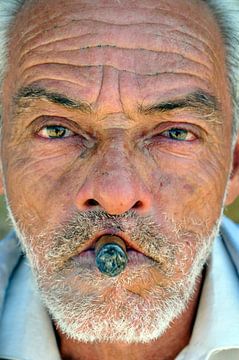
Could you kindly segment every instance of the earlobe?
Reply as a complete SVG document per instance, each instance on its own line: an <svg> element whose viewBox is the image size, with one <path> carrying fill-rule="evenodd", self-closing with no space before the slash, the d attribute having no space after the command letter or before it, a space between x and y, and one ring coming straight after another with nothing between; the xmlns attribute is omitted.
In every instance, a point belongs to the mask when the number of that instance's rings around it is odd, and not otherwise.
<svg viewBox="0 0 239 360"><path fill-rule="evenodd" d="M234 150L233 160L233 164L228 187L228 191L225 203L226 206L229 205L235 201L235 200L239 195L239 136Z"/></svg>

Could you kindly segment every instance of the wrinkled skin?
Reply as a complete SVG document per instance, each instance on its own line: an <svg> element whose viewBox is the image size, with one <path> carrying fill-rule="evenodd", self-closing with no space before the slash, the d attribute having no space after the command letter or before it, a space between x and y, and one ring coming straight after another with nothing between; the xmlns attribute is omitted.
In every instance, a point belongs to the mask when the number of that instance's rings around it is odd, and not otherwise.
<svg viewBox="0 0 239 360"><path fill-rule="evenodd" d="M224 47L218 28L213 17L204 3L189 0L167 1L94 1L71 1L67 6L65 1L41 0L23 8L17 18L11 35L9 65L3 91L3 122L2 159L6 193L15 217L32 237L45 229L56 229L71 219L72 213L101 208L110 215L118 215L133 210L140 216L151 216L161 227L161 231L167 236L172 236L171 219L184 227L189 234L185 241L190 244L190 254L182 269L174 274L176 280L190 267L196 250L196 235L205 236L211 231L220 214L230 169L231 155L231 104L226 73ZM77 359L107 359L114 350L116 359L155 359L172 359L188 342L198 299L199 286L188 308L163 337L152 344L134 346L105 344L90 345L73 342L60 333L62 355ZM214 111L199 104L165 111L142 111L156 103L170 103L197 91L204 92L214 97L219 105ZM13 101L21 88L33 86L62 94L66 97L87 104L85 111L57 104L44 98L26 97ZM58 140L44 138L43 126L54 124L64 126L77 135ZM178 128L187 130L188 137L182 141L170 138L167 129ZM50 268L41 252L42 248L35 244L35 253L40 263ZM229 199L236 194L237 174L235 170L229 191ZM45 252L50 244L46 242L43 247ZM136 289L139 294L146 289Z"/></svg>

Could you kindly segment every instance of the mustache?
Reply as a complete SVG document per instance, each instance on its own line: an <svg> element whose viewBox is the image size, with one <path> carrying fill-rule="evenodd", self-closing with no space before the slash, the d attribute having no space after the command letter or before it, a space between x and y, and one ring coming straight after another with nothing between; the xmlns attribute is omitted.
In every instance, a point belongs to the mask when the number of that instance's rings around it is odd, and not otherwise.
<svg viewBox="0 0 239 360"><path fill-rule="evenodd" d="M47 260L55 263L63 264L72 257L78 254L81 248L85 246L89 241L100 233L112 229L113 233L121 232L125 233L130 240L142 249L145 255L159 262L173 259L177 248L177 244L172 244L172 241L162 233L161 226L157 223L149 216L139 216L136 212L132 211L119 215L112 215L100 210L94 210L80 213L75 213L70 221L61 226L60 230L54 231L51 235L51 244L46 255Z"/></svg>

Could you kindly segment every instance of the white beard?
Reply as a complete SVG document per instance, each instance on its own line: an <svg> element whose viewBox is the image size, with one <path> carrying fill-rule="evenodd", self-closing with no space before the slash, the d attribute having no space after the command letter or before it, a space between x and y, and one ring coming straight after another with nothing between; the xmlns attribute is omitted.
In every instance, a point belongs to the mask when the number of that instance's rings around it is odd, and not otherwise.
<svg viewBox="0 0 239 360"><path fill-rule="evenodd" d="M209 240L208 238L197 254L189 273L179 282L172 283L169 287L165 288L156 287L152 290L148 292L147 298L128 293L121 285L123 284L115 285L114 289L116 296L113 296L103 303L100 295L87 297L81 296L81 292L69 295L69 290L64 282L51 286L50 291L48 286L44 290L44 279L39 280L43 300L55 320L62 331L73 339L84 342L93 342L97 341L137 343L145 343L159 338L169 327L172 321L178 317L185 309L196 287L197 279L201 274L204 265L210 254L213 240L218 232L216 228ZM147 268L143 269L139 270L143 282L145 271L147 274ZM95 281L94 277L89 274L88 281ZM100 293L102 286L99 280L98 288ZM133 281L133 275L131 279L126 281ZM112 282L109 280L110 285L112 288Z"/></svg>
<svg viewBox="0 0 239 360"><path fill-rule="evenodd" d="M81 342L106 342L145 343L159 338L169 328L172 321L178 317L185 309L196 288L197 281L211 252L213 241L217 235L222 215L208 237L200 240L195 257L188 273L182 275L180 281L173 282L167 287L156 286L143 297L129 292L124 288L127 283L133 283L135 278L142 277L142 284L149 275L150 264L143 265L128 274L120 282L117 278L110 278L104 279L91 269L82 271L77 268L77 273L70 268L63 269L61 272L50 275L43 269L38 267L38 262L31 247L31 239L24 235L24 230L15 220L9 208L10 216L15 226L16 231L31 264L42 300L61 331L71 338ZM81 293L81 280L93 285L94 290L89 294ZM102 298L106 289L110 289L112 295L107 298ZM181 253L185 250L182 246Z"/></svg>

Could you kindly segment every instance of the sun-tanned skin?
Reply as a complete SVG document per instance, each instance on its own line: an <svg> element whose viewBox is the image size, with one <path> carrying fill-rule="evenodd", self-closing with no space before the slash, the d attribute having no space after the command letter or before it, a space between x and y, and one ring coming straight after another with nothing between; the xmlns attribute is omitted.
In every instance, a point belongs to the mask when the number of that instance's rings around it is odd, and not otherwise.
<svg viewBox="0 0 239 360"><path fill-rule="evenodd" d="M226 185L230 169L231 125L232 112L225 63L224 45L214 18L204 2L187 0L112 1L69 1L38 0L23 8L16 20L11 33L9 65L4 84L3 99L3 132L2 151L3 171L7 195L14 213L32 237L45 227L55 229L70 218L75 211L84 211L100 208L113 215L122 214L132 209L142 216L150 215L160 224L162 232L169 236L171 218L188 230L185 252L187 260L175 276L176 281L191 266L195 251L196 234L208 236L220 214ZM160 339L147 344L85 344L71 340L58 330L62 359L107 360L173 359L189 341L202 281L198 281L197 290L187 309L172 325ZM66 127L78 135L55 141L44 138L43 125L56 124ZM177 141L167 137L166 130L177 127L188 130L188 138L184 141ZM131 283L129 290L143 296L147 289ZM46 261L35 243L35 252L40 262Z"/></svg>

